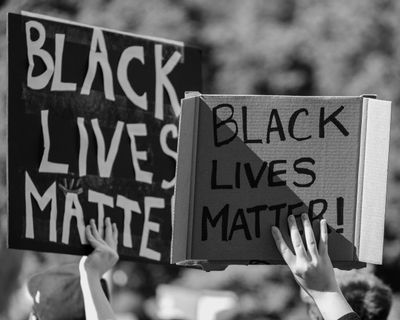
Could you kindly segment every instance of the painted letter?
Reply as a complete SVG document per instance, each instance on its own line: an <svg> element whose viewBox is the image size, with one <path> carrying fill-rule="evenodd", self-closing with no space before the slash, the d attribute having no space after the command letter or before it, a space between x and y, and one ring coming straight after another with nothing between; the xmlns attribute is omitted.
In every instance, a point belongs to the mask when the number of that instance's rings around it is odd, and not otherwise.
<svg viewBox="0 0 400 320"><path fill-rule="evenodd" d="M85 225L83 216L83 212L78 196L78 194L70 192L66 193L64 216L63 223L62 238L62 242L69 245L71 217L75 216L80 240L82 244L87 244L85 232Z"/></svg>
<svg viewBox="0 0 400 320"><path fill-rule="evenodd" d="M97 227L101 236L105 235L104 234L104 207L105 205L112 208L114 207L113 198L102 193L94 191L89 189L88 192L88 202L97 203L98 205L98 216Z"/></svg>
<svg viewBox="0 0 400 320"><path fill-rule="evenodd" d="M153 173L141 170L139 164L139 160L147 161L147 155L146 151L138 151L137 149L135 137L138 136L146 136L147 132L146 125L142 123L140 124L127 124L127 129L131 142L131 152L136 181L152 184L152 179Z"/></svg>
<svg viewBox="0 0 400 320"><path fill-rule="evenodd" d="M55 66L53 79L51 89L51 91L75 91L77 86L76 83L72 83L62 82L62 57L64 44L65 36L64 34L56 34L55 37Z"/></svg>
<svg viewBox="0 0 400 320"><path fill-rule="evenodd" d="M150 221L150 214L151 208L161 208L161 209L165 207L165 203L164 199L160 198L150 197L145 197L144 201L145 207L145 219L143 227L143 231L140 249L139 255L150 259L160 261L161 257L160 253L152 249L148 248L148 244L149 236L150 231L159 232L160 228L160 224Z"/></svg>
<svg viewBox="0 0 400 320"><path fill-rule="evenodd" d="M44 144L44 149L41 162L39 168L39 172L56 173L67 174L69 168L68 164L58 163L53 162L49 161L50 143L50 139L48 121L48 116L49 110L41 110L41 121L42 129Z"/></svg>
<svg viewBox="0 0 400 320"><path fill-rule="evenodd" d="M100 177L106 177L106 178L110 177L113 166L118 150L122 132L124 124L122 121L118 121L111 142L108 154L106 155L104 138L100 129L99 124L97 119L91 119L92 125L95 134L97 145L97 156L99 172Z"/></svg>
<svg viewBox="0 0 400 320"><path fill-rule="evenodd" d="M26 212L25 233L25 237L28 238L34 239L33 216L33 212L32 201L31 196L33 196L37 203L42 212L50 202L51 204L50 214L49 235L49 240L53 242L57 242L56 230L57 208L56 185L56 181L44 192L43 196L40 196L27 171L25 173L25 202Z"/></svg>
<svg viewBox="0 0 400 320"><path fill-rule="evenodd" d="M81 177L86 175L87 171L87 163L88 141L88 134L85 126L84 119L85 118L79 117L77 119L77 123L79 131L80 142L79 157L79 166L78 164L79 172L79 176Z"/></svg>
<svg viewBox="0 0 400 320"><path fill-rule="evenodd" d="M103 34L101 30L97 28L94 28L92 38L90 51L89 58L89 64L87 73L81 90L81 94L85 95L89 95L95 75L97 71L97 67L99 64L102 70L104 90L106 99L110 100L115 101L114 91L113 86L113 80L111 68L108 59L108 55ZM99 47L99 51L97 51L97 47Z"/></svg>
<svg viewBox="0 0 400 320"><path fill-rule="evenodd" d="M28 57L29 65L27 73L27 86L32 89L36 90L43 89L48 83L53 73L54 69L54 65L52 57L49 53L42 48L46 38L46 32L44 26L40 23L36 21L28 21L26 24L26 31L27 53ZM34 60L34 55L40 57L46 66L46 70L41 74L33 77L33 70L35 65ZM39 35L37 40L33 41L31 38L31 29L35 29Z"/></svg>
<svg viewBox="0 0 400 320"><path fill-rule="evenodd" d="M120 207L120 208L124 209L124 218L123 241L123 246L126 247L132 248L133 247L132 240L131 228L132 212L134 212L141 215L141 211L138 202L136 201L131 200L123 196L119 195L118 194L116 202L116 206Z"/></svg>
<svg viewBox="0 0 400 320"><path fill-rule="evenodd" d="M148 107L147 102L147 95L148 94L144 93L140 96L133 90L130 84L128 77L128 70L129 62L134 58L139 60L144 65L144 52L143 47L139 46L133 46L125 49L121 55L118 66L117 72L117 76L121 87L128 98L132 103L144 110L147 110Z"/></svg>
<svg viewBox="0 0 400 320"><path fill-rule="evenodd" d="M179 52L175 51L163 67L162 64L162 45L155 45L155 60L156 82L156 86L155 90L156 94L155 111L155 116L157 119L164 120L163 111L163 106L164 104L163 99L164 93L163 88L165 87L169 96L172 108L177 118L180 113L180 106L175 89L174 88L168 77L168 75L175 67L181 58L181 54Z"/></svg>
<svg viewBox="0 0 400 320"><path fill-rule="evenodd" d="M176 151L170 149L167 144L167 137L169 132L171 133L173 138L177 138L178 132L176 125L172 124L166 124L162 129L160 133L160 141L161 147L164 153L169 156L176 160L177 160L177 152L174 152ZM169 182L165 180L162 181L161 186L163 189L167 189L172 188L175 184L175 177L170 181Z"/></svg>

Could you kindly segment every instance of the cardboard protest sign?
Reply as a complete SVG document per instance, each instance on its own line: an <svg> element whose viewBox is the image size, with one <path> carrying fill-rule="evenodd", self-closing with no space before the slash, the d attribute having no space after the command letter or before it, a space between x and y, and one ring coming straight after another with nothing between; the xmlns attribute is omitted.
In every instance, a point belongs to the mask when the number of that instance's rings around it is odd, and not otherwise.
<svg viewBox="0 0 400 320"><path fill-rule="evenodd" d="M383 239L391 102L362 97L313 97L204 95L193 93L183 100L179 142L172 262L184 264L199 264L212 269L232 263L284 263L271 236L271 226L275 225L283 229L286 240L290 244L287 226L287 216L293 214L297 219L299 228L303 229L299 215L306 212L313 221L326 217L329 227L330 255L335 264L355 261L381 263Z"/></svg>
<svg viewBox="0 0 400 320"><path fill-rule="evenodd" d="M104 217L109 217L119 228L119 253L122 259L139 259L169 262L171 235L171 203L175 181L176 149L180 108L179 100L185 91L201 88L201 58L199 50L188 47L180 42L141 36L72 23L25 13L21 15L9 14L8 27L9 51L8 142L9 222L9 246L13 248L76 254L88 253L90 249L84 235L84 227L92 217L102 230Z"/></svg>

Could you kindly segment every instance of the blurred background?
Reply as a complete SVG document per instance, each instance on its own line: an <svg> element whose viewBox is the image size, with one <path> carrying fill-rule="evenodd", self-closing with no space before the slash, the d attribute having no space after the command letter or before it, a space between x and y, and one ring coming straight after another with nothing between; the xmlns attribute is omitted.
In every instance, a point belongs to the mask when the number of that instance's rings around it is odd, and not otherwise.
<svg viewBox="0 0 400 320"><path fill-rule="evenodd" d="M390 319L400 319L400 111L400 2L395 0L329 0L254 0L250 1L232 0L58 0L0 0L0 222L0 319L25 319L30 306L24 283L32 274L49 266L76 260L76 257L10 250L6 248L6 116L7 64L6 13L26 10L118 30L179 40L203 49L203 93L319 95L359 95L365 93L376 93L379 98L393 101L386 223L383 266L371 267L377 275L391 286L396 296ZM285 319L308 319L304 305L300 301L298 287L286 268L269 266L231 267L223 272L206 273L201 271L128 262L121 262L109 277L113 285L113 305L121 319L151 319L157 311L154 296L159 284L172 283L186 288L232 290L237 294L238 305L244 308L256 307L265 310L273 320L275 315Z"/></svg>

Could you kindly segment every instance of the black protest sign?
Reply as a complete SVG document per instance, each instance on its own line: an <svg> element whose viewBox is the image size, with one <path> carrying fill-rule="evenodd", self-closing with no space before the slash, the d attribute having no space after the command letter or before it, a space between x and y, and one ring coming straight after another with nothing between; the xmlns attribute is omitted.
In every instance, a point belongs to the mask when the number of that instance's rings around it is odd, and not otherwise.
<svg viewBox="0 0 400 320"><path fill-rule="evenodd" d="M139 36L49 19L39 16L10 14L8 23L9 49L8 150L9 205L9 246L13 248L84 255L90 251L84 235L84 227L92 217L102 230L104 218L108 217L117 224L119 231L119 251L121 258L168 262L170 255L171 229L171 205L175 180L176 151L180 108L179 99L183 97L185 91L199 90L201 83L200 52L179 42Z"/></svg>

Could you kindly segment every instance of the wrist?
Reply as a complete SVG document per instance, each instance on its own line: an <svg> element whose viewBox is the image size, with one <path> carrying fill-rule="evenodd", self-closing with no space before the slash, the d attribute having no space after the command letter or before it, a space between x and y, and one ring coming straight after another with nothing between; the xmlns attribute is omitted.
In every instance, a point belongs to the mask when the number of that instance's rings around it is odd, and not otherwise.
<svg viewBox="0 0 400 320"><path fill-rule="evenodd" d="M87 276L90 280L90 278L93 279L93 278L100 279L102 276L98 270L94 267L91 264L89 259L85 259L83 263L83 266Z"/></svg>
<svg viewBox="0 0 400 320"><path fill-rule="evenodd" d="M323 316L325 320L338 319L343 316L353 311L353 310L348 303L339 289L334 291L324 292L316 292L311 295L318 308ZM332 306L336 306L333 309Z"/></svg>

